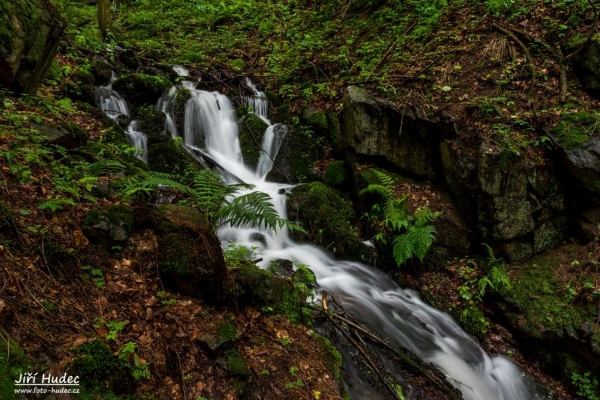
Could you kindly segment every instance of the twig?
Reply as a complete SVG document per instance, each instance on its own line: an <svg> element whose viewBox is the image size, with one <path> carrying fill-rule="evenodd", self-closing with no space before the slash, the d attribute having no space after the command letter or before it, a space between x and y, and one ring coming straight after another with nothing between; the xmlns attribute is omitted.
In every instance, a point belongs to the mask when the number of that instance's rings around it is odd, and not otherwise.
<svg viewBox="0 0 600 400"><path fill-rule="evenodd" d="M529 64L531 71L532 76L531 83L531 87L528 96L530 99L533 94L535 88L536 78L536 74L534 62L532 57L528 49L522 41L517 38L513 32L494 23L492 25L494 28L508 36L519 45L525 54Z"/></svg>
<svg viewBox="0 0 600 400"><path fill-rule="evenodd" d="M332 319L329 312L325 312L325 314L331 322L336 328L356 349L363 357L370 368L379 378L384 385L396 400L402 400L399 396L394 389L385 378L379 369L371 359L364 349L338 324ZM325 300L325 292L323 292L322 302L324 310L327 310L327 306Z"/></svg>

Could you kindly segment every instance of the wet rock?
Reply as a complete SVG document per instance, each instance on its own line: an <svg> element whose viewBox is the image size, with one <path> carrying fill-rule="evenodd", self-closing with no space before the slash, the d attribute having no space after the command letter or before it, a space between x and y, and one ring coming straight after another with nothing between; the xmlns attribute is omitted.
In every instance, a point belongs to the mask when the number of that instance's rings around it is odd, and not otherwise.
<svg viewBox="0 0 600 400"><path fill-rule="evenodd" d="M261 233L255 232L250 235L250 241L253 241L258 242L265 246L267 245L267 241L265 235Z"/></svg>
<svg viewBox="0 0 600 400"><path fill-rule="evenodd" d="M276 277L284 279L287 278L291 278L294 274L293 262L290 260L282 259L278 259L272 265L270 269Z"/></svg>
<svg viewBox="0 0 600 400"><path fill-rule="evenodd" d="M133 50L127 49L118 53L118 60L130 70L136 71L141 65L141 64L137 55Z"/></svg>
<svg viewBox="0 0 600 400"><path fill-rule="evenodd" d="M379 157L409 172L423 177L432 178L436 176L437 155L439 144L448 127L443 124L434 122L424 117L415 109L408 109L401 113L392 104L376 100L369 96L365 89L354 86L350 86L344 95L343 102L343 134L346 146L360 156L372 156ZM399 131L402 124L402 132Z"/></svg>
<svg viewBox="0 0 600 400"><path fill-rule="evenodd" d="M324 182L329 185L338 189L342 190L348 188L349 184L349 177L347 172L346 167L345 161L333 161L327 165L324 177Z"/></svg>
<svg viewBox="0 0 600 400"><path fill-rule="evenodd" d="M122 246L133 231L133 210L127 207L118 205L112 205L107 207L90 210L84 217L82 221L82 231L90 242L101 247L107 251L112 251L115 246Z"/></svg>
<svg viewBox="0 0 600 400"><path fill-rule="evenodd" d="M111 64L110 64L104 60L100 59L94 59L91 64L91 72L94 78L94 83L93 81L94 86L104 86L109 84L112 74L113 69Z"/></svg>
<svg viewBox="0 0 600 400"><path fill-rule="evenodd" d="M339 195L335 190L320 182L314 182L295 187L287 203L287 207L289 219L298 222L307 232L306 234L300 233L294 233L294 238L301 242L313 242L340 257L360 260L370 252L362 242L354 230L352 224L356 221L356 216L350 204Z"/></svg>
<svg viewBox="0 0 600 400"><path fill-rule="evenodd" d="M173 85L167 78L160 76L154 76L138 73L133 73L119 77L112 85L113 89L119 93L123 98L137 107L146 104L154 105L166 90L167 90Z"/></svg>
<svg viewBox="0 0 600 400"><path fill-rule="evenodd" d="M260 147L262 144L265 131L268 127L267 123L253 113L248 113L240 119L239 124L240 129L239 138L243 158L246 165L253 169L257 166L261 151Z"/></svg>
<svg viewBox="0 0 600 400"><path fill-rule="evenodd" d="M221 286L226 272L226 268L220 243L215 233L214 228L207 217L194 208L175 204L166 204L158 207L152 212L150 224L157 236L158 242L156 254L158 262L158 269L165 285L174 291L187 295L201 298L213 304L221 293Z"/></svg>
<svg viewBox="0 0 600 400"><path fill-rule="evenodd" d="M146 134L147 138L147 142L149 146L158 143L167 142L172 140L171 134L165 130L166 115L161 111L156 110L155 106L147 105L137 108L133 117L133 119L138 121L138 127L140 131Z"/></svg>
<svg viewBox="0 0 600 400"><path fill-rule="evenodd" d="M46 125L33 125L34 128L38 129L40 133L48 137L48 143L70 149L80 148L85 146L89 138L87 133L78 125L70 123L64 123L58 128Z"/></svg>
<svg viewBox="0 0 600 400"><path fill-rule="evenodd" d="M42 83L54 57L65 27L65 22L55 5L50 0L25 0L16 2L4 1L0 4L0 20L3 21L0 27L0 86L4 87L19 93L34 95Z"/></svg>
<svg viewBox="0 0 600 400"><path fill-rule="evenodd" d="M200 169L199 165L189 153L172 141L161 141L148 145L148 168L153 171L161 172L170 174L181 175L188 171L196 171Z"/></svg>
<svg viewBox="0 0 600 400"><path fill-rule="evenodd" d="M589 138L581 147L571 149L561 146L560 158L563 163L582 187L596 194L600 194L600 138Z"/></svg>

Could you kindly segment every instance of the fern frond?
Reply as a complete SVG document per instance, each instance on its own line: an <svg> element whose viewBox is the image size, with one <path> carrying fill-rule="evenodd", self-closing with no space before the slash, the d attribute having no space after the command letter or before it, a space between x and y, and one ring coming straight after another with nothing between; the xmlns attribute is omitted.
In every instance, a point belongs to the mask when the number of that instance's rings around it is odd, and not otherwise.
<svg viewBox="0 0 600 400"><path fill-rule="evenodd" d="M89 164L85 165L84 172L89 175L95 176L110 175L114 175L122 172L126 170L126 167L121 163L115 160L109 159L105 159Z"/></svg>
<svg viewBox="0 0 600 400"><path fill-rule="evenodd" d="M234 226L249 225L258 227L263 226L276 230L280 229L286 226L292 231L305 231L300 226L280 217L271 202L271 198L268 194L261 192L252 192L237 197L232 200L227 202L216 214L216 219L225 221Z"/></svg>
<svg viewBox="0 0 600 400"><path fill-rule="evenodd" d="M373 173L380 182L385 188L391 191L391 188L395 185L395 181L394 178L387 174L383 172L376 169L372 169Z"/></svg>
<svg viewBox="0 0 600 400"><path fill-rule="evenodd" d="M408 233L410 235L413 248L413 254L422 262L428 250L435 239L435 235L436 231L434 226L430 225L425 225L420 227L416 226L412 227Z"/></svg>
<svg viewBox="0 0 600 400"><path fill-rule="evenodd" d="M412 247L411 238L406 234L395 236L393 243L393 255L397 265L400 266L404 264L407 260L411 258L413 254Z"/></svg>
<svg viewBox="0 0 600 400"><path fill-rule="evenodd" d="M377 184L369 184L367 187L359 191L359 195L362 196L368 194L376 194L380 195L385 199L391 198L392 195L389 189L383 185Z"/></svg>
<svg viewBox="0 0 600 400"><path fill-rule="evenodd" d="M438 213L435 213L431 211L428 207L424 206L416 210L415 214L414 215L415 221L415 225L419 226L423 226L436 220L438 216Z"/></svg>

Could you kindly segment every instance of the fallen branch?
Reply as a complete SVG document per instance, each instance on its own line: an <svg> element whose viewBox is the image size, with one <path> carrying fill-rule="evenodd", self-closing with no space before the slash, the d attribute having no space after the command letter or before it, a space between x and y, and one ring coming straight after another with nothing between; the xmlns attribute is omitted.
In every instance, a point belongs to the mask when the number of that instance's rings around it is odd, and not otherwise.
<svg viewBox="0 0 600 400"><path fill-rule="evenodd" d="M532 57L527 47L521 40L516 37L514 33L509 30L494 23L492 25L494 28L508 36L520 46L524 53L526 57L531 70L532 77L531 82L531 87L528 96L530 99L533 94L535 88L536 78L536 74L534 62Z"/></svg>

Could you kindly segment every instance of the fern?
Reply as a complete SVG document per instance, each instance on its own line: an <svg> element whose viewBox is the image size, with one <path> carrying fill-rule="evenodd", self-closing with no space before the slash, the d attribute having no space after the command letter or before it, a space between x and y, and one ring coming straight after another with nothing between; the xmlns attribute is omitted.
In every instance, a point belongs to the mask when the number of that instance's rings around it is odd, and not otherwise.
<svg viewBox="0 0 600 400"><path fill-rule="evenodd" d="M252 192L235 197L234 195L241 190L253 189L252 185L243 184L231 185L225 185L219 176L215 172L208 170L202 170L194 176L190 184L183 183L180 176L165 173L151 172L134 176L127 181L122 191L124 198L131 198L140 194L149 195L160 188L168 188L180 191L188 195L194 206L207 215L215 225L219 223L228 223L233 226L248 225L269 227L274 230L280 229L285 226L294 231L303 231L301 227L279 216L271 203L271 197L263 192Z"/></svg>
<svg viewBox="0 0 600 400"><path fill-rule="evenodd" d="M392 241L392 253L398 268L414 256L422 262L435 237L436 230L431 224L439 216L426 207L418 208L414 215L409 214L406 205L407 196L400 198L394 198L395 183L393 178L381 171L371 170L380 183L369 184L367 188L360 191L358 195L375 194L381 196L381 202L374 205L370 215L372 219L378 220L381 226L395 237ZM387 241L384 233L380 232L374 238L385 245Z"/></svg>

